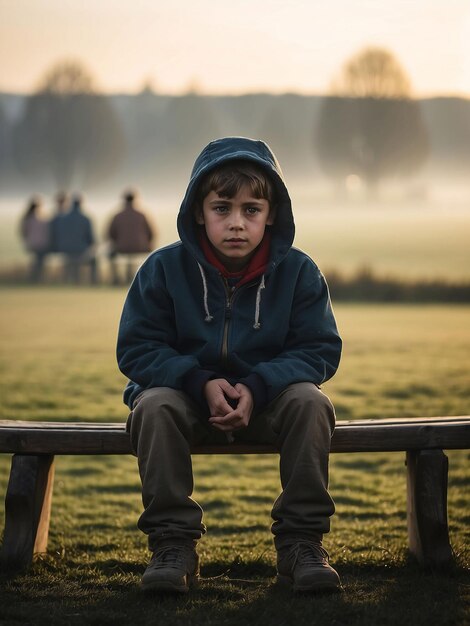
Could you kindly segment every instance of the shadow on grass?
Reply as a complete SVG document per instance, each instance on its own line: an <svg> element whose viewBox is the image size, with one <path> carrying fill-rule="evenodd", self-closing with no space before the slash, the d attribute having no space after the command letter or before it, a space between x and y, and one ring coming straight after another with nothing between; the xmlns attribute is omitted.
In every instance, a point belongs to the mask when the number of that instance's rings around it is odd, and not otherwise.
<svg viewBox="0 0 470 626"><path fill-rule="evenodd" d="M344 403L340 400L337 400L335 403L336 416L338 420L350 420L354 418L354 411L348 404Z"/></svg>
<svg viewBox="0 0 470 626"><path fill-rule="evenodd" d="M262 496L254 494L248 495L241 495L237 498L240 500L251 503L264 504L271 506L273 505L273 498L270 496Z"/></svg>
<svg viewBox="0 0 470 626"><path fill-rule="evenodd" d="M144 572L146 566L146 562L136 561L124 561L112 558L101 561L97 561L92 564L94 568L106 576L111 576L117 573L125 574L129 574L141 576Z"/></svg>
<svg viewBox="0 0 470 626"><path fill-rule="evenodd" d="M225 510L231 507L230 501L225 500L216 498L214 499L208 500L204 502L204 510L214 512L221 510Z"/></svg>
<svg viewBox="0 0 470 626"><path fill-rule="evenodd" d="M242 525L235 525L227 525L215 527L215 526L211 528L210 532L212 536L228 535L254 532L261 531L266 531L266 527L264 524Z"/></svg>
<svg viewBox="0 0 470 626"><path fill-rule="evenodd" d="M136 484L127 485L123 484L117 485L103 485L97 484L93 488L87 487L85 493L94 493L98 494L101 493L125 495L130 494L140 494L141 490L140 486Z"/></svg>
<svg viewBox="0 0 470 626"><path fill-rule="evenodd" d="M365 521L368 520L383 520L383 513L376 511L358 511L353 513L349 513L345 511L346 512L341 512L341 517L343 521L352 520L350 521L359 520ZM397 513L398 517L402 519L406 518L406 513L399 517Z"/></svg>
<svg viewBox="0 0 470 626"><path fill-rule="evenodd" d="M358 470L381 469L381 463L379 459L366 459L357 455L353 455L355 456L342 457L336 460L336 467L341 468L353 469Z"/></svg>
<svg viewBox="0 0 470 626"><path fill-rule="evenodd" d="M82 578L81 585L67 583L67 579L54 588L54 593L40 596L30 589L26 596L21 593L28 580L27 576L1 589L1 615L5 623L67 624L123 624L128 623L151 624L168 622L177 626L190 623L203 624L227 624L240 625L250 623L283 625L294 624L301 626L332 623L359 625L410 623L428 625L463 623L465 610L461 593L465 583L463 571L451 578L441 575L424 574L411 567L343 567L341 572L345 589L343 593L335 595L294 595L288 590L273 583L273 578L250 579L246 571L241 571L247 578L222 577L202 580L199 586L184 596L143 594L138 586L141 569L134 564L136 576L118 580L112 566L106 564L104 569L112 580L96 583Z"/></svg>
<svg viewBox="0 0 470 626"><path fill-rule="evenodd" d="M105 472L99 467L95 465L89 465L91 466L75 467L71 467L67 468L65 474L69 476L79 477L94 476L94 477Z"/></svg>
<svg viewBox="0 0 470 626"><path fill-rule="evenodd" d="M119 549L119 545L111 543L99 544L98 548L97 546L96 544L79 542L74 545L74 550L80 551L93 554L97 549L101 552L110 552ZM92 530L96 527L90 527L90 530Z"/></svg>
<svg viewBox="0 0 470 626"><path fill-rule="evenodd" d="M469 479L468 476L454 476L450 475L449 478L449 486L452 487L463 487L468 488L469 483Z"/></svg>
<svg viewBox="0 0 470 626"><path fill-rule="evenodd" d="M439 395L439 389L425 385L413 384L404 389L399 387L395 388L388 388L382 392L382 395L387 398L398 399L402 399L413 398L418 395L422 395L426 397L433 397Z"/></svg>
<svg viewBox="0 0 470 626"><path fill-rule="evenodd" d="M341 505L345 505L359 507L367 506L368 502L365 498L346 496L348 495L336 495L334 499L335 503L337 506Z"/></svg>
<svg viewBox="0 0 470 626"><path fill-rule="evenodd" d="M140 563L111 559L83 565L62 561L36 565L29 572L10 581L0 580L0 618L6 624L30 623L39 624L141 624L170 623L176 626L192 624L231 624L239 626L250 623L284 625L348 624L352 625L393 624L435 625L465 623L464 587L470 582L468 570L458 569L451 573L425 573L412 563L397 566L381 565L343 565L340 571L344 587L343 593L332 595L292 594L290 590L274 584L274 568L261 559L242 563L214 562L203 568L203 578L198 586L183 596L143 594L138 586L144 566Z"/></svg>

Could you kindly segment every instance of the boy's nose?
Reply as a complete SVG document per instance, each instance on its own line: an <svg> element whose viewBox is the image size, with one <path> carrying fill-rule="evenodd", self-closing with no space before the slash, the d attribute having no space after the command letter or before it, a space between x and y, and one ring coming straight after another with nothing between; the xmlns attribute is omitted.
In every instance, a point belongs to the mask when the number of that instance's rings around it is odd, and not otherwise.
<svg viewBox="0 0 470 626"><path fill-rule="evenodd" d="M235 229L242 229L244 226L244 222L242 212L233 212L231 216L232 218L230 222L230 228Z"/></svg>

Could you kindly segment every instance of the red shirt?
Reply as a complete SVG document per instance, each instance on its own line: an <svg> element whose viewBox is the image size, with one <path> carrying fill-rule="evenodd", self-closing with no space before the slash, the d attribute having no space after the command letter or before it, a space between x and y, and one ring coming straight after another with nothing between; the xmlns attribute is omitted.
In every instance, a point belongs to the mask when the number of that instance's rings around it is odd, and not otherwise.
<svg viewBox="0 0 470 626"><path fill-rule="evenodd" d="M219 270L223 277L232 280L238 280L237 287L248 282L264 273L268 264L270 250L271 234L267 231L258 247L246 267L238 272L230 272L217 257L204 230L199 237L202 250L207 261L218 270Z"/></svg>

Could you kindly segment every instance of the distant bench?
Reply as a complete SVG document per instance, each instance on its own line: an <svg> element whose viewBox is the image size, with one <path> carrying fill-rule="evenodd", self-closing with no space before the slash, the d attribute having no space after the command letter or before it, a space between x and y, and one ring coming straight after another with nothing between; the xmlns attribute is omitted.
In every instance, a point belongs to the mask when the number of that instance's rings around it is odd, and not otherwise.
<svg viewBox="0 0 470 626"><path fill-rule="evenodd" d="M454 417L412 418L354 421L338 421L333 437L331 452L338 453L405 451L407 471L407 514L409 550L423 566L446 567L453 563L453 555L449 540L447 516L447 487L448 461L443 449L470 449L470 416ZM0 421L0 453L13 453L10 476L5 501L5 527L0 559L2 569L13 571L24 569L31 563L34 554L46 551L47 547L54 474L54 455L62 454L71 455L131 454L130 441L124 423L46 422ZM273 446L254 444L199 445L191 451L195 454L233 454L278 453Z"/></svg>

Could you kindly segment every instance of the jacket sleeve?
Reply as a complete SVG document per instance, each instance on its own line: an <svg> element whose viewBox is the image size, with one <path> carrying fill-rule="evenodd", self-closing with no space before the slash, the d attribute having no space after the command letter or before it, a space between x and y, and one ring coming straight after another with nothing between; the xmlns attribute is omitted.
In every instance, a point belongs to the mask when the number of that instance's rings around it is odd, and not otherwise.
<svg viewBox="0 0 470 626"><path fill-rule="evenodd" d="M331 305L330 296L325 278L313 262L305 264L298 278L292 303L289 328L283 348L274 358L256 365L252 371L262 377L267 387L267 401L270 401L291 384L299 382L310 382L319 385L331 378L336 372L340 360L342 345Z"/></svg>
<svg viewBox="0 0 470 626"><path fill-rule="evenodd" d="M177 389L182 388L182 380L186 373L199 366L198 360L190 355L182 355L173 347L176 343L176 330L174 320L173 303L166 289L163 275L158 276L158 271L150 277L143 266L138 272L131 286L125 302L119 327L117 346L117 356L119 367L123 374L144 389L165 386Z"/></svg>

